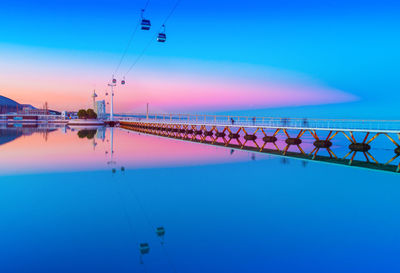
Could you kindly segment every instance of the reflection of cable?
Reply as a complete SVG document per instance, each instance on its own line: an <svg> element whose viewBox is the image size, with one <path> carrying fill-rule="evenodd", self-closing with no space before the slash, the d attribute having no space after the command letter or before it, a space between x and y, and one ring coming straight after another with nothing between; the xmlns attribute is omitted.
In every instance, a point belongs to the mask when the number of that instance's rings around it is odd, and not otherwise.
<svg viewBox="0 0 400 273"><path fill-rule="evenodd" d="M153 231L153 233L156 229L156 228L152 223L142 204L139 199L134 190L129 185L131 184L128 184L128 187L130 191L134 197L140 208L147 222L147 223ZM159 239L160 243L160 244L169 263L172 270L172 271L176 273L177 271L171 258L166 248L163 243L163 240Z"/></svg>
<svg viewBox="0 0 400 273"><path fill-rule="evenodd" d="M175 4L165 19L161 25L158 32L155 33L155 34L148 43L143 50L139 56L137 56L137 57L124 75L124 78L130 72L139 61L145 53L150 46L153 40L157 37L158 33L161 29L163 27L173 14L176 9L181 1L182 0L177 0Z"/></svg>
<svg viewBox="0 0 400 273"><path fill-rule="evenodd" d="M143 260L142 255L140 255L140 264L144 265L143 266L143 271L146 273L147 273L147 270L146 265Z"/></svg>
<svg viewBox="0 0 400 273"><path fill-rule="evenodd" d="M119 184L118 186L117 184L116 189L117 193L121 204L123 209L124 214L128 223L129 229L131 233L132 237L135 238L135 231L133 223L130 216L124 199L120 190ZM139 261L143 266L143 271L146 273L147 273L147 269L146 265L143 260L143 255L141 254L139 254ZM137 235L136 240L134 239L133 240L135 243L135 245L139 245L138 237ZM137 200L142 209L144 209L143 208L138 200ZM147 217L145 218L149 221ZM125 171L125 169L123 166L122 169L123 167Z"/></svg>
<svg viewBox="0 0 400 273"><path fill-rule="evenodd" d="M135 232L134 226L129 215L127 208L121 193L118 186L117 186L116 190L118 197L117 195L117 200L119 196L120 205L122 206L124 215L127 221L132 238L135 243L136 247L137 246L139 242L138 243L137 238L135 241ZM147 270L143 261L142 265L143 263L144 272L146 273L147 271ZM140 261L142 261L142 257L140 255L139 257Z"/></svg>

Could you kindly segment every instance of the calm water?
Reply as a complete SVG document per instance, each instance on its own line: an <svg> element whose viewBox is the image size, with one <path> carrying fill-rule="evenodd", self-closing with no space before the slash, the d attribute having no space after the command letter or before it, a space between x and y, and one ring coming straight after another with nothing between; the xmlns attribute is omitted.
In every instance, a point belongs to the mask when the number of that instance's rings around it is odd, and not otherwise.
<svg viewBox="0 0 400 273"><path fill-rule="evenodd" d="M64 129L48 130L26 129L22 130L2 128L0 132L0 272L290 272L399 272L400 236L400 178L398 174L279 157L179 141L114 129L112 140L110 130L99 130L95 136ZM138 247L139 243L149 243L150 253L141 255ZM165 235L159 238L154 229L161 226L165 228Z"/></svg>

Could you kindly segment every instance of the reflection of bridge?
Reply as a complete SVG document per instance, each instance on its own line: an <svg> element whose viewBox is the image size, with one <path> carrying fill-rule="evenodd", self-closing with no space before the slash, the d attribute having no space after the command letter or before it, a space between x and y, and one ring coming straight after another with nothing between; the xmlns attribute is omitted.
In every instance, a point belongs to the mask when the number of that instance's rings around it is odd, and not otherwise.
<svg viewBox="0 0 400 273"><path fill-rule="evenodd" d="M316 160L395 172L400 172L400 164L392 165L395 159L400 156L400 143L395 139L400 139L400 121L378 121L344 120L299 119L277 118L266 118L227 116L171 115L136 115L129 117L125 116L120 118L121 127L147 133L163 136L239 149L243 149L260 152ZM384 136L395 146L385 163L379 163L370 152L371 146L375 139L380 135ZM331 148L338 136L343 136L348 143L348 152L342 157L338 157ZM305 152L301 145L306 135L314 140L310 151ZM364 160L355 160L356 154L362 154ZM285 142L284 148L279 148L277 142ZM322 150L326 151L328 156L317 155ZM298 152L289 151L292 146L297 148ZM265 147L268 145L273 147L273 149Z"/></svg>

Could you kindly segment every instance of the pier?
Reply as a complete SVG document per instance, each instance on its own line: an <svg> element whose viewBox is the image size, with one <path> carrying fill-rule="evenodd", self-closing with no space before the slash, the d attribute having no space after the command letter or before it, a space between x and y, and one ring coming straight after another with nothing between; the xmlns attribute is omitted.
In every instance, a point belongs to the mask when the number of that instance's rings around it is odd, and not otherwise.
<svg viewBox="0 0 400 273"><path fill-rule="evenodd" d="M242 150L315 160L394 172L400 173L400 164L396 165L392 164L400 155L400 121L374 120L297 119L284 118L225 116L170 114L135 115L121 114L117 116L121 127L130 130L166 137ZM387 160L380 162L369 152L379 136L383 137L390 143L392 149L388 150ZM338 156L331 147L344 144L336 141L340 136L344 137L348 151L344 156ZM304 139L313 139L310 151L305 151L302 146ZM356 154L361 154L364 160L356 160ZM284 147L278 147L277 143L284 143ZM325 150L326 156L319 154ZM292 151L294 146L297 151Z"/></svg>

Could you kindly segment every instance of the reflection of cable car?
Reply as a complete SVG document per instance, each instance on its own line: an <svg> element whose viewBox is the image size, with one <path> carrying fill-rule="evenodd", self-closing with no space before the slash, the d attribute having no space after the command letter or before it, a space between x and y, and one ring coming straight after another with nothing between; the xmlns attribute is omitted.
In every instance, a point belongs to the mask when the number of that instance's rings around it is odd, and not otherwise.
<svg viewBox="0 0 400 273"><path fill-rule="evenodd" d="M141 15L141 19L142 17L141 24L141 29L144 30L150 30L151 24L150 20L144 18L143 15L143 14L145 10L143 9L142 8Z"/></svg>
<svg viewBox="0 0 400 273"><path fill-rule="evenodd" d="M156 233L159 238L160 236L161 241L160 242L162 246L164 243L165 228L161 226L162 227L157 227L156 229Z"/></svg>
<svg viewBox="0 0 400 273"><path fill-rule="evenodd" d="M165 235L165 231L164 227L158 227L157 226L156 231L157 236L160 236L161 237Z"/></svg>
<svg viewBox="0 0 400 273"><path fill-rule="evenodd" d="M162 25L162 29L163 28L162 32L159 33L157 39L158 42L164 42L166 41L165 26L166 25Z"/></svg>
<svg viewBox="0 0 400 273"><path fill-rule="evenodd" d="M147 243L140 243L139 248L141 254L148 254L150 249L149 244Z"/></svg>

